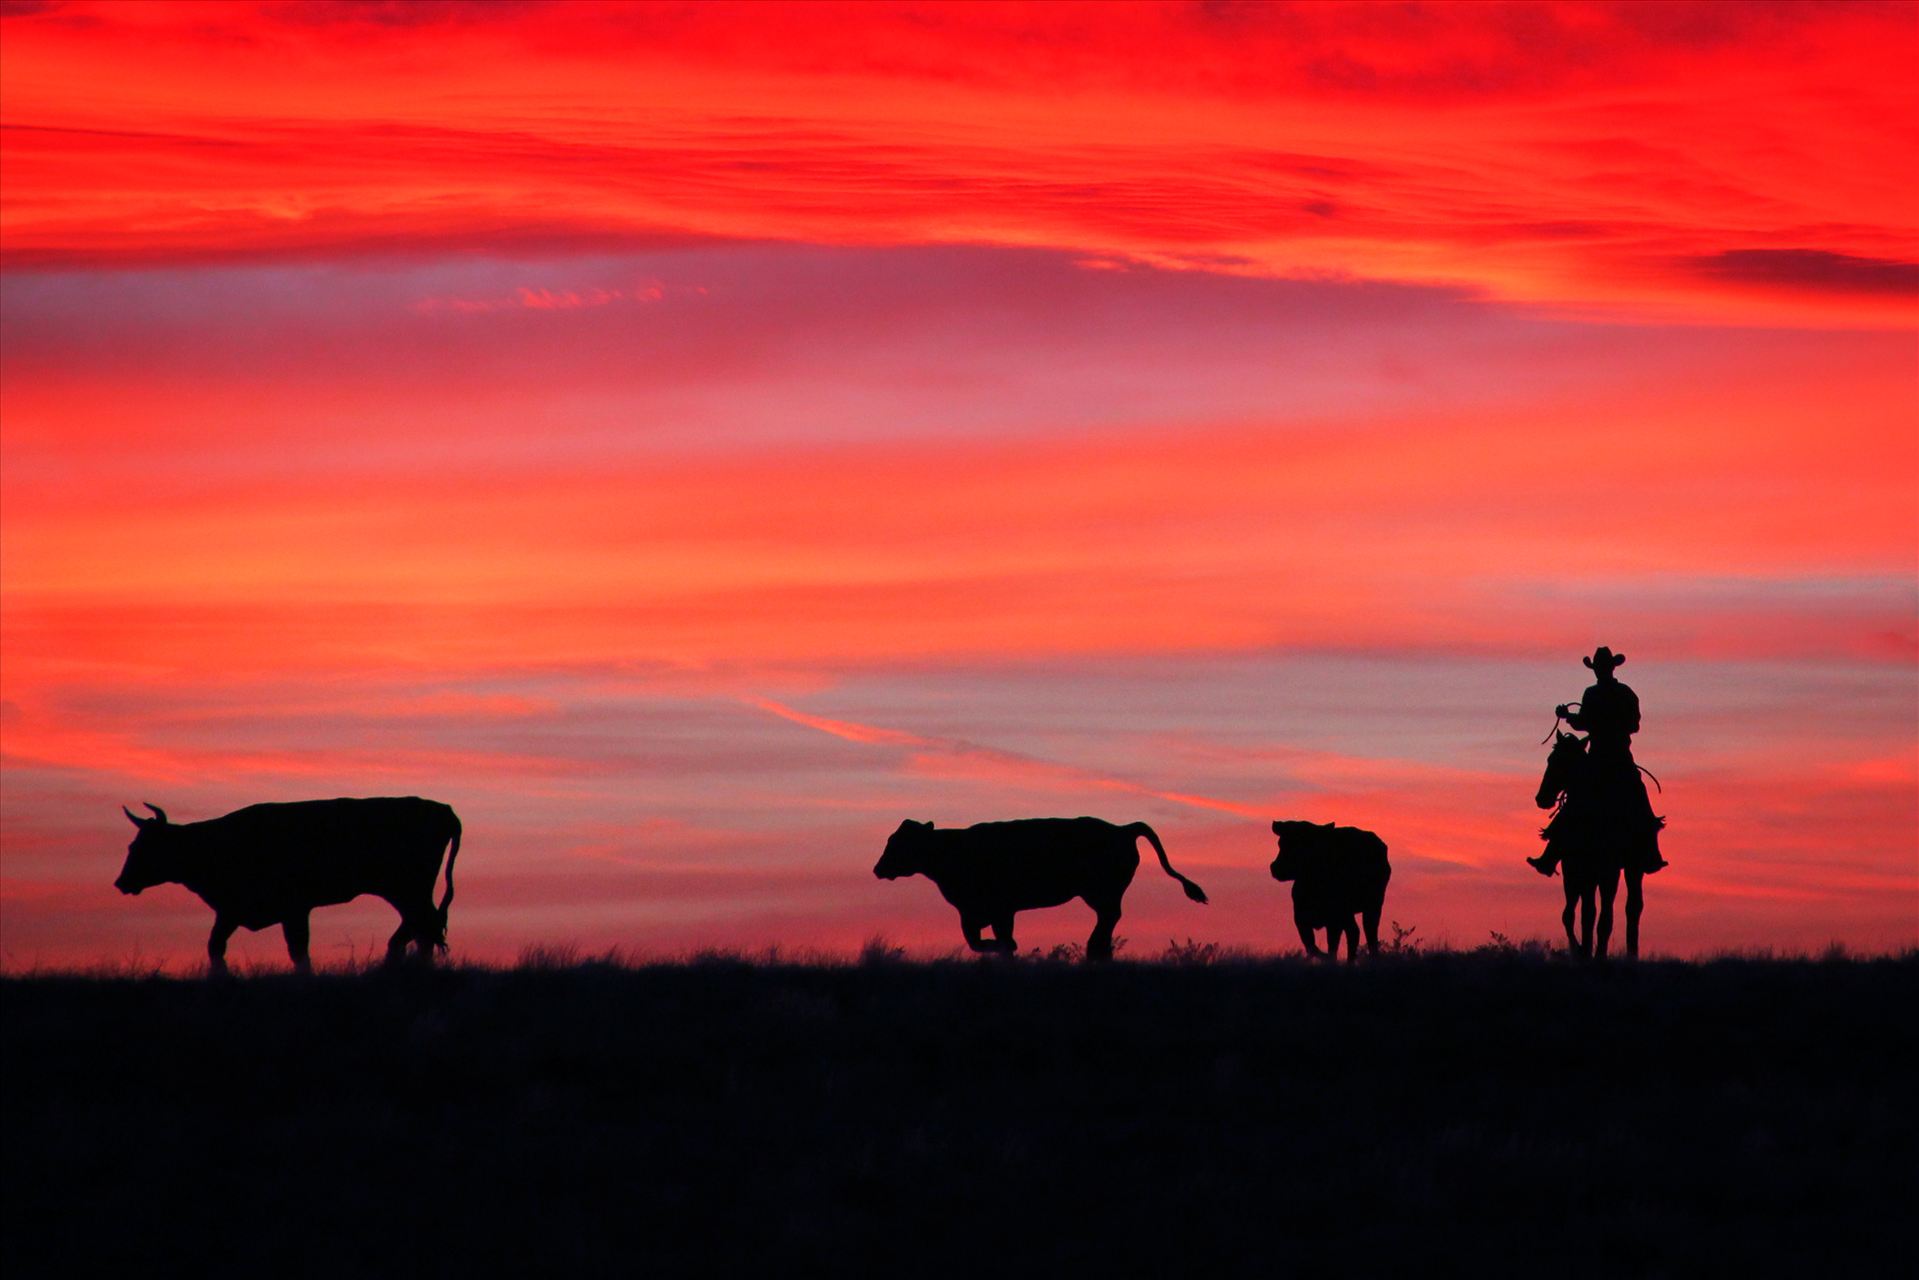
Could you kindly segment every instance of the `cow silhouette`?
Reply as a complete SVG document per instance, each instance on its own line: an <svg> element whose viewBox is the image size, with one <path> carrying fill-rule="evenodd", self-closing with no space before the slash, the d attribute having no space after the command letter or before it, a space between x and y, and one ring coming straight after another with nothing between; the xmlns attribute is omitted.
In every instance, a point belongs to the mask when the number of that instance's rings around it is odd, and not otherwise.
<svg viewBox="0 0 1919 1280"><path fill-rule="evenodd" d="M1121 915L1121 901L1140 864L1136 840L1143 835L1151 844L1165 873L1181 883L1188 898L1203 905L1208 900L1200 886L1174 870L1156 833L1143 821L1120 826L1089 816L1070 819L1032 819L983 823L963 828L936 829L931 822L904 821L890 838L873 874L885 880L924 874L959 912L965 940L974 952L1017 952L1012 923L1017 911L1057 906L1079 897L1096 912L1097 921L1085 947L1087 960L1105 960L1113 954L1113 933ZM982 940L981 931L990 925L995 939Z"/></svg>
<svg viewBox="0 0 1919 1280"><path fill-rule="evenodd" d="M344 903L368 894L383 898L401 914L401 925L388 942L387 965L401 963L411 942L420 960L430 965L435 948L443 948L462 824L448 805L416 797L324 800L253 805L215 819L175 825L159 807L147 803L154 816L146 819L122 809L138 829L115 887L132 896L161 883L179 883L200 897L216 914L207 947L211 972L224 975L227 942L238 927L254 931L280 925L295 969L309 973L309 913L317 907ZM443 849L446 853L446 889L437 908L431 899Z"/></svg>
<svg viewBox="0 0 1919 1280"><path fill-rule="evenodd" d="M1271 828L1278 838L1278 853L1269 870L1276 881L1291 881L1295 923L1308 954L1315 957L1321 956L1314 930L1325 928L1327 935L1326 957L1336 959L1342 934L1347 938L1348 961L1356 960L1360 933L1355 917L1364 919L1368 951L1378 951L1378 928L1390 872L1386 844L1372 832L1356 828L1297 821L1274 821Z"/></svg>

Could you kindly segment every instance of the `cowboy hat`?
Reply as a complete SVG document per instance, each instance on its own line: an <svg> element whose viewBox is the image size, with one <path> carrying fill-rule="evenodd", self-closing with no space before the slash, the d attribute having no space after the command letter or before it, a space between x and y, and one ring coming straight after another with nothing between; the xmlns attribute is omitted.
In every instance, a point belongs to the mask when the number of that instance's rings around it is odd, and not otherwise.
<svg viewBox="0 0 1919 1280"><path fill-rule="evenodd" d="M1601 645L1593 655L1582 659L1585 666L1596 671L1603 670L1609 672L1625 662L1624 654L1615 655L1608 647Z"/></svg>

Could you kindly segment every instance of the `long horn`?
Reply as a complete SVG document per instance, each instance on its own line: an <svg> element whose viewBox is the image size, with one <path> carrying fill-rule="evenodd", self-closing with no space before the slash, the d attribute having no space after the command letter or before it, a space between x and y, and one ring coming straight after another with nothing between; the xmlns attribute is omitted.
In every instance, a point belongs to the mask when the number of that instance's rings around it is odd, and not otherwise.
<svg viewBox="0 0 1919 1280"><path fill-rule="evenodd" d="M168 823L168 817L164 810L148 802L143 802L144 806L153 812L159 822L163 824Z"/></svg>
<svg viewBox="0 0 1919 1280"><path fill-rule="evenodd" d="M127 807L123 805L123 812L136 827L144 825L148 820L140 818L132 813Z"/></svg>

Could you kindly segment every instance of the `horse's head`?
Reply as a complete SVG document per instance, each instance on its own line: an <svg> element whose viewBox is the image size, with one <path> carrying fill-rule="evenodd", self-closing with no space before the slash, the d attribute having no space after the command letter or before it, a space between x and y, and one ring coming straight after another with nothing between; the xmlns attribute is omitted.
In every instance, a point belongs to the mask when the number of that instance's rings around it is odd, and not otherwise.
<svg viewBox="0 0 1919 1280"><path fill-rule="evenodd" d="M1571 733L1557 732L1535 800L1540 809L1552 809L1568 788L1572 780L1574 771L1585 758L1586 740Z"/></svg>

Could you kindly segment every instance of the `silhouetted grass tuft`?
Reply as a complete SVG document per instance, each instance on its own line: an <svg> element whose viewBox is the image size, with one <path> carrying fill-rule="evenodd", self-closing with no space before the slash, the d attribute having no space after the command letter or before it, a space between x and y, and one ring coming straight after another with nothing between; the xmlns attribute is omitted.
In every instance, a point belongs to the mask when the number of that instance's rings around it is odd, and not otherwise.
<svg viewBox="0 0 1919 1280"><path fill-rule="evenodd" d="M1910 1098L1919 956L1579 965L1497 936L1474 952L1410 951L1351 967L1232 954L1188 939L1157 959L1092 966L1027 959L910 961L882 939L833 962L773 950L640 963L547 947L517 967L207 981L161 978L139 963L120 973L1 978L4 1207L0 1259L8 1274L627 1274L948 1274L994 1270L1206 1275L1364 1269L1552 1275L1887 1274L1909 1253L1905 1225L1918 1146Z"/></svg>

